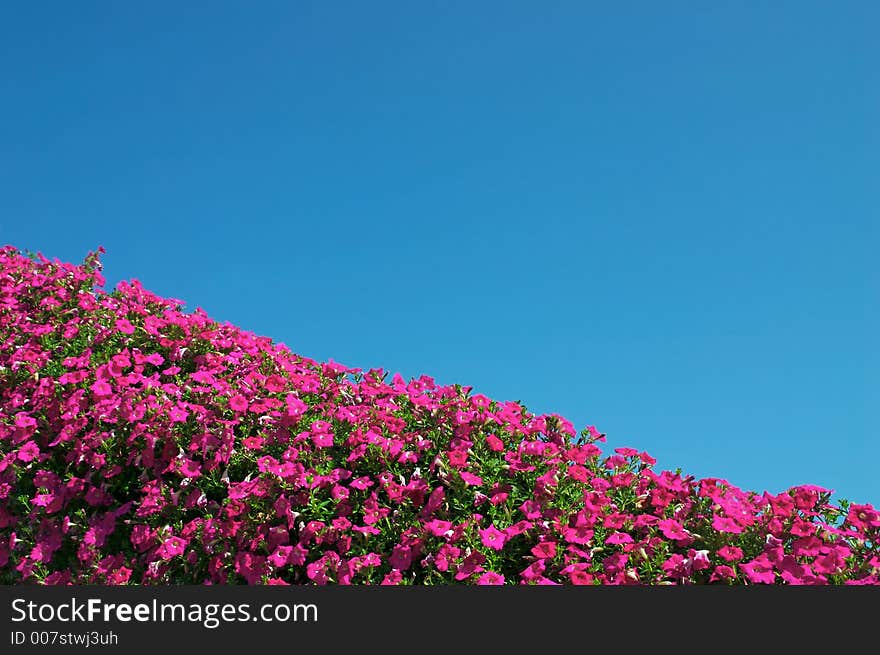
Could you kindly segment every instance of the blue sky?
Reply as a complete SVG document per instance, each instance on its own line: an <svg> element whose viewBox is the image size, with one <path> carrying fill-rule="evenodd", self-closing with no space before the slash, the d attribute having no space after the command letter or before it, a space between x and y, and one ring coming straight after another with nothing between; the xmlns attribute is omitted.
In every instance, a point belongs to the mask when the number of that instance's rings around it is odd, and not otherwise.
<svg viewBox="0 0 880 655"><path fill-rule="evenodd" d="M775 493L798 483L820 484L853 501L880 504L878 418L878 247L880 62L880 5L872 2L584 3L466 2L55 3L3 6L0 17L0 241L74 262L101 244L109 283L136 277L152 290L284 343L306 356L461 383L499 400L519 399L535 412L558 412L582 428L593 423L608 434L609 446L634 446L657 456L659 466Z"/></svg>

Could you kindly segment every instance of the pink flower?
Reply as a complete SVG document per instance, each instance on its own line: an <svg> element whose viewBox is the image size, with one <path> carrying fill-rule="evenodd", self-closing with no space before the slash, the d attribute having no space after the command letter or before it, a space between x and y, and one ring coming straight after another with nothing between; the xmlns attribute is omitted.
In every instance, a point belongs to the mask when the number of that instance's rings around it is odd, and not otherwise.
<svg viewBox="0 0 880 655"><path fill-rule="evenodd" d="M198 463L188 458L184 458L179 465L179 470L185 477L194 478L201 476L201 469Z"/></svg>
<svg viewBox="0 0 880 655"><path fill-rule="evenodd" d="M845 569L846 565L845 561L838 550L832 549L827 553L816 558L813 563L813 567L818 573L827 574L835 574Z"/></svg>
<svg viewBox="0 0 880 655"><path fill-rule="evenodd" d="M302 416L308 408L308 405L294 395L292 394L288 394L285 401L286 415L292 419L296 419Z"/></svg>
<svg viewBox="0 0 880 655"><path fill-rule="evenodd" d="M524 533L533 527L533 522L522 520L504 529L505 536L509 539L511 539L519 535Z"/></svg>
<svg viewBox="0 0 880 655"><path fill-rule="evenodd" d="M672 519L664 519L659 522L658 526L661 531L667 538L675 541L680 545L688 545L693 539L689 533L683 527L679 522Z"/></svg>
<svg viewBox="0 0 880 655"><path fill-rule="evenodd" d="M428 533L434 536L440 537L444 536L451 531L453 525L452 522L435 519L425 523L424 526Z"/></svg>
<svg viewBox="0 0 880 655"><path fill-rule="evenodd" d="M412 561L412 550L409 545L399 544L393 548L388 560L389 564L392 568L400 571L404 571L410 568Z"/></svg>
<svg viewBox="0 0 880 655"><path fill-rule="evenodd" d="M179 537L170 537L164 541L157 551L157 554L163 559L170 559L184 553L187 541Z"/></svg>
<svg viewBox="0 0 880 655"><path fill-rule="evenodd" d="M555 557L557 546L556 542L550 541L539 543L531 549L531 553L536 557L540 559L551 559Z"/></svg>
<svg viewBox="0 0 880 655"><path fill-rule="evenodd" d="M854 504L850 506L847 520L853 525L864 529L873 528L880 528L880 512L876 511L871 504Z"/></svg>
<svg viewBox="0 0 880 655"><path fill-rule="evenodd" d="M386 574L381 583L381 585L386 586L398 585L403 579L402 573L398 570L395 569Z"/></svg>
<svg viewBox="0 0 880 655"><path fill-rule="evenodd" d="M578 465L573 465L568 467L567 474L571 479L581 482L585 483L589 481L589 474L586 468L582 466Z"/></svg>
<svg viewBox="0 0 880 655"><path fill-rule="evenodd" d="M485 561L485 556L478 551L474 551L461 562L454 577L458 581L463 581L469 578L476 573L480 573L483 569L482 565Z"/></svg>
<svg viewBox="0 0 880 655"><path fill-rule="evenodd" d="M31 502L32 505L42 507L46 507L50 505L55 498L54 494L48 494L44 493L35 495Z"/></svg>
<svg viewBox="0 0 880 655"><path fill-rule="evenodd" d="M633 543L633 537L627 533L621 532L615 532L605 540L605 544L612 545L618 545L630 543Z"/></svg>
<svg viewBox="0 0 880 655"><path fill-rule="evenodd" d="M27 428L36 427L37 423L36 419L35 419L28 414L24 412L20 412L15 415L14 423L16 427L21 428Z"/></svg>
<svg viewBox="0 0 880 655"><path fill-rule="evenodd" d="M123 318L124 319L118 319L115 324L117 329L124 334L130 335L135 332L135 328L128 320Z"/></svg>
<svg viewBox="0 0 880 655"><path fill-rule="evenodd" d="M706 569L711 566L708 555L708 550L696 550L691 548L688 552L688 557L684 562L685 568L694 571L698 571Z"/></svg>
<svg viewBox="0 0 880 655"><path fill-rule="evenodd" d="M311 439L314 445L319 448L331 448L334 444L334 438L331 432L313 432L311 435Z"/></svg>
<svg viewBox="0 0 880 655"><path fill-rule="evenodd" d="M263 438L256 436L250 436L242 439L242 445L246 448L250 450L260 450L263 446L265 441Z"/></svg>
<svg viewBox="0 0 880 655"><path fill-rule="evenodd" d="M244 396L240 394L236 394L230 398L229 403L229 407L234 411L240 413L247 411L248 407L248 401Z"/></svg>
<svg viewBox="0 0 880 655"><path fill-rule="evenodd" d="M823 547L823 543L816 535L795 540L792 544L791 552L794 556L799 557L805 556L807 557L819 555Z"/></svg>
<svg viewBox="0 0 880 655"><path fill-rule="evenodd" d="M587 571L582 569L574 569L569 572L569 580L572 585L582 586L593 585L595 577Z"/></svg>
<svg viewBox="0 0 880 655"><path fill-rule="evenodd" d="M488 528L479 530L482 544L488 548L498 551L502 550L505 544L507 539L504 533L495 528L494 525L490 525Z"/></svg>
<svg viewBox="0 0 880 655"><path fill-rule="evenodd" d="M148 550L153 545L155 534L147 525L135 525L132 529L130 540L136 551L142 553Z"/></svg>
<svg viewBox="0 0 880 655"><path fill-rule="evenodd" d="M795 558L790 555L786 555L778 562L777 566L781 574L782 579L788 584L797 585L802 585L809 579L813 577L809 566L797 562Z"/></svg>
<svg viewBox="0 0 880 655"><path fill-rule="evenodd" d="M582 526L568 527L564 528L562 532L565 539L568 543L586 545L591 542L594 534L593 530L581 525Z"/></svg>
<svg viewBox="0 0 880 655"><path fill-rule="evenodd" d="M710 582L723 581L729 580L735 578L736 576L734 569L726 565L718 565L715 569L709 580Z"/></svg>
<svg viewBox="0 0 880 655"><path fill-rule="evenodd" d="M504 450L504 445L503 441L494 435L488 435L486 438L487 445L489 446L489 449L495 452L499 452Z"/></svg>
<svg viewBox="0 0 880 655"><path fill-rule="evenodd" d="M349 485L351 487L358 490L364 490L368 488L374 484L372 480L368 477L364 476L356 479L352 481Z"/></svg>
<svg viewBox="0 0 880 655"><path fill-rule="evenodd" d="M272 554L268 557L268 561L277 568L280 568L286 565L293 551L293 546L278 546Z"/></svg>
<svg viewBox="0 0 880 655"><path fill-rule="evenodd" d="M476 475L470 473L466 471L460 471L459 474L461 478L467 485L472 486L478 486L483 484L482 478Z"/></svg>
<svg viewBox="0 0 880 655"><path fill-rule="evenodd" d="M684 574L684 557L678 553L674 553L664 561L661 567L670 577L679 577Z"/></svg>
<svg viewBox="0 0 880 655"><path fill-rule="evenodd" d="M238 552L235 556L234 570L245 579L248 584L258 584L261 580L266 570L266 558L249 552Z"/></svg>
<svg viewBox="0 0 880 655"><path fill-rule="evenodd" d="M145 362L151 364L155 366L159 366L163 364L165 360L161 354L157 353L152 353L145 357Z"/></svg>
<svg viewBox="0 0 880 655"><path fill-rule="evenodd" d="M462 468L467 465L468 454L466 450L462 450L454 450L447 453L447 458L451 467L458 469Z"/></svg>
<svg viewBox="0 0 880 655"><path fill-rule="evenodd" d="M740 564L740 569L748 580L750 582L754 584L773 584L775 581L775 575L773 571L773 565L766 557L762 555L752 561Z"/></svg>
<svg viewBox="0 0 880 655"><path fill-rule="evenodd" d="M169 411L169 418L172 423L183 423L187 421L189 414L187 411L180 407L174 406Z"/></svg>
<svg viewBox="0 0 880 655"><path fill-rule="evenodd" d="M122 566L110 573L107 577L107 583L110 585L122 585L127 584L133 571L129 567Z"/></svg>
<svg viewBox="0 0 880 655"><path fill-rule="evenodd" d="M520 511L524 514L526 518L531 520L540 518L541 514L541 507L539 503L533 500L525 500L520 507Z"/></svg>
<svg viewBox="0 0 880 655"><path fill-rule="evenodd" d="M542 576L546 568L545 560L536 560L520 573L521 579L525 582L533 582Z"/></svg>
<svg viewBox="0 0 880 655"><path fill-rule="evenodd" d="M478 578L477 585L505 585L505 580L504 576L498 573L490 571L487 571Z"/></svg>
<svg viewBox="0 0 880 655"><path fill-rule="evenodd" d="M718 550L718 555L727 562L734 562L743 558L743 551L739 547L726 545Z"/></svg>
<svg viewBox="0 0 880 655"><path fill-rule="evenodd" d="M19 448L17 455L18 460L24 462L28 462L32 461L40 456L40 451L38 446L33 441L29 441Z"/></svg>
<svg viewBox="0 0 880 655"><path fill-rule="evenodd" d="M112 357L110 369L111 375L116 376L122 375L127 368L131 366L131 360L126 354L117 354Z"/></svg>
<svg viewBox="0 0 880 655"><path fill-rule="evenodd" d="M794 521L790 529L791 534L795 536L802 537L810 536L816 532L816 526L809 522L799 518L794 520Z"/></svg>
<svg viewBox="0 0 880 655"><path fill-rule="evenodd" d="M717 515L713 516L712 524L713 528L718 531L724 533L739 534L743 532L742 527L733 519L728 517L724 517Z"/></svg>
<svg viewBox="0 0 880 655"><path fill-rule="evenodd" d="M281 376L273 374L268 377L265 382L264 385L267 390L273 393L275 393L283 391L285 387L285 380Z"/></svg>
<svg viewBox="0 0 880 655"><path fill-rule="evenodd" d="M101 397L105 397L110 395L114 392L110 384L103 380L99 380L92 384L90 388L96 396Z"/></svg>

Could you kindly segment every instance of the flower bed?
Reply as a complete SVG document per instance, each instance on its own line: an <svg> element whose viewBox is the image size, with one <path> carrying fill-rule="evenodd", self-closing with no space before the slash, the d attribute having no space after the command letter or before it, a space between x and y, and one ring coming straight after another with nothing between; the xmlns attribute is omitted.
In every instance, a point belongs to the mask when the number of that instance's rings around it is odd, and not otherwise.
<svg viewBox="0 0 880 655"><path fill-rule="evenodd" d="M78 266L0 248L0 583L199 584L876 584L880 583L880 514L872 506L833 502L825 489L802 485L775 496L743 491L723 480L695 478L651 468L656 461L644 452L621 447L606 457L598 447L605 437L591 425L578 435L570 422L557 415L534 416L516 402L497 402L459 386L440 386L427 376L407 381L377 369L364 372L332 362L316 363L262 337L211 319L201 310L185 314L180 301L158 297L133 280L104 293L98 252Z"/></svg>

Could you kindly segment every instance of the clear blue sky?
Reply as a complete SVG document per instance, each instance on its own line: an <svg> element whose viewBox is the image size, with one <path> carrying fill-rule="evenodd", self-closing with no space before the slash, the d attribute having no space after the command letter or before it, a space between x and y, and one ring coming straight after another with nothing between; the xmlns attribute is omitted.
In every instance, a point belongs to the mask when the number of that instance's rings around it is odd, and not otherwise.
<svg viewBox="0 0 880 655"><path fill-rule="evenodd" d="M580 428L593 423L609 434L609 447L628 445L651 452L662 466L774 493L797 483L821 484L854 501L879 503L878 271L880 172L880 3L800 2L513 2L5 3L0 14L0 241L73 262L103 244L108 282L135 277L153 290L285 343L306 356L467 384L496 399L519 399L535 412L559 412Z"/></svg>

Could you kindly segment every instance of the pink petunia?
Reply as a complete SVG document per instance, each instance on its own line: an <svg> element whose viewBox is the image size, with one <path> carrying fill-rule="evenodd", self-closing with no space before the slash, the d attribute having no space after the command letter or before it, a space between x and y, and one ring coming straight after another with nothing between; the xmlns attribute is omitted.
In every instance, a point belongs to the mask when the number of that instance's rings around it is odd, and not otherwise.
<svg viewBox="0 0 880 655"><path fill-rule="evenodd" d="M489 449L495 452L499 452L504 450L504 444L501 439L494 435L488 435L486 438L487 445L489 446Z"/></svg>
<svg viewBox="0 0 880 655"><path fill-rule="evenodd" d="M524 533L533 527L532 521L522 520L504 529L505 534L508 539L510 539Z"/></svg>
<svg viewBox="0 0 880 655"><path fill-rule="evenodd" d="M556 542L550 541L539 543L531 549L531 553L536 557L540 559L553 559L556 555L557 546Z"/></svg>
<svg viewBox="0 0 880 655"><path fill-rule="evenodd" d="M277 568L285 566L290 558L293 551L293 546L278 546L271 555L267 558L270 563Z"/></svg>
<svg viewBox="0 0 880 655"><path fill-rule="evenodd" d="M172 423L185 423L189 416L189 412L182 408L177 406L173 406L169 411L169 418Z"/></svg>
<svg viewBox="0 0 880 655"><path fill-rule="evenodd" d="M680 545L687 545L694 539L687 530L685 530L681 524L673 519L665 519L658 522L658 527L663 534L669 539L673 540Z"/></svg>
<svg viewBox="0 0 880 655"><path fill-rule="evenodd" d="M400 571L404 571L410 568L412 561L413 552L411 546L404 544L396 544L392 550L391 554L388 559L389 564L392 568Z"/></svg>
<svg viewBox="0 0 880 655"><path fill-rule="evenodd" d="M46 507L50 505L55 498L55 495L50 493L43 493L35 495L31 502L32 505L42 507Z"/></svg>
<svg viewBox="0 0 880 655"><path fill-rule="evenodd" d="M459 474L461 478L467 485L472 486L479 486L483 484L483 479L475 474L470 473L466 471L460 471Z"/></svg>
<svg viewBox="0 0 880 655"><path fill-rule="evenodd" d="M584 545L590 544L594 535L594 531L583 525L564 528L562 532L565 539L568 543Z"/></svg>
<svg viewBox="0 0 880 655"><path fill-rule="evenodd" d="M116 321L115 325L117 330L118 330L124 334L130 335L135 332L135 328L129 320L122 318Z"/></svg>
<svg viewBox="0 0 880 655"><path fill-rule="evenodd" d="M584 467L580 465L573 465L568 467L567 473L568 477L576 481L585 483L589 481L589 475L588 470Z"/></svg>
<svg viewBox="0 0 880 655"><path fill-rule="evenodd" d="M798 539L793 542L791 548L791 552L795 557L810 556L814 556L819 555L823 546L823 542L816 536L812 536L804 538Z"/></svg>
<svg viewBox="0 0 880 655"><path fill-rule="evenodd" d="M451 522L437 519L425 523L424 526L427 532L432 535L439 537L446 536L446 534L452 530L453 525Z"/></svg>
<svg viewBox="0 0 880 655"><path fill-rule="evenodd" d="M463 560L459 566L454 577L458 581L462 581L466 580L476 573L480 573L484 570L482 566L486 559L484 555L478 551L474 551Z"/></svg>
<svg viewBox="0 0 880 655"><path fill-rule="evenodd" d="M661 566L662 570L672 577L681 577L684 573L684 557L679 553L674 553L665 560Z"/></svg>
<svg viewBox="0 0 880 655"><path fill-rule="evenodd" d="M334 438L332 433L326 432L313 432L311 435L311 439L314 445L319 448L331 448L334 444Z"/></svg>
<svg viewBox="0 0 880 655"><path fill-rule="evenodd" d="M157 551L157 554L163 559L170 559L184 553L187 543L185 539L178 537L170 537L164 541Z"/></svg>
<svg viewBox="0 0 880 655"><path fill-rule="evenodd" d="M386 574L380 584L384 586L390 586L397 585L401 582L403 578L402 573L398 570L395 569Z"/></svg>
<svg viewBox="0 0 880 655"><path fill-rule="evenodd" d="M743 559L743 551L739 547L726 545L718 550L718 555L727 562L734 562Z"/></svg>
<svg viewBox="0 0 880 655"><path fill-rule="evenodd" d="M832 548L829 552L816 558L813 563L813 567L816 572L824 574L833 574L838 573L845 569L846 563L840 552Z"/></svg>
<svg viewBox="0 0 880 655"><path fill-rule="evenodd" d="M40 456L40 450L36 443L29 441L19 448L17 455L18 460L24 462L28 462L32 461Z"/></svg>
<svg viewBox="0 0 880 655"><path fill-rule="evenodd" d="M521 580L527 583L537 581L537 579L541 577L546 569L546 565L544 560L536 560L520 573Z"/></svg>
<svg viewBox="0 0 880 655"><path fill-rule="evenodd" d="M478 578L477 585L505 585L505 580L504 576L498 573L490 571L487 571Z"/></svg>
<svg viewBox="0 0 880 655"><path fill-rule="evenodd" d="M229 399L229 407L234 411L240 413L247 411L248 407L248 401L244 396L240 394L236 394Z"/></svg>
<svg viewBox="0 0 880 655"><path fill-rule="evenodd" d="M94 394L98 397L105 397L110 395L114 392L110 384L103 380L98 380L92 384L90 388Z"/></svg>
<svg viewBox="0 0 880 655"><path fill-rule="evenodd" d="M487 547L498 551L502 550L507 540L507 538L503 532L495 528L494 525L490 525L488 528L479 530L482 544Z"/></svg>
<svg viewBox="0 0 880 655"><path fill-rule="evenodd" d="M254 436L250 436L242 439L242 445L246 448L250 450L260 450L263 446L265 441L262 437Z"/></svg>
<svg viewBox="0 0 880 655"><path fill-rule="evenodd" d="M880 528L880 513L870 504L854 504L850 506L847 518L848 522L857 527L863 529Z"/></svg>
<svg viewBox="0 0 880 655"><path fill-rule="evenodd" d="M159 366L163 364L165 360L161 354L157 353L151 353L145 357L145 362L151 364L155 366Z"/></svg>
<svg viewBox="0 0 880 655"><path fill-rule="evenodd" d="M750 583L757 584L772 584L776 581L772 563L763 555L751 561L741 564L738 566Z"/></svg>
<svg viewBox="0 0 880 655"><path fill-rule="evenodd" d="M364 490L375 484L370 478L366 476L362 476L352 481L349 485L351 487L358 490Z"/></svg>
<svg viewBox="0 0 880 655"><path fill-rule="evenodd" d="M296 419L302 416L308 408L308 405L294 395L292 394L288 394L285 403L286 415L292 419Z"/></svg>
<svg viewBox="0 0 880 655"><path fill-rule="evenodd" d="M275 393L283 391L285 387L285 380L280 375L274 374L269 376L266 380L264 384L265 388L270 392Z"/></svg>
<svg viewBox="0 0 880 655"><path fill-rule="evenodd" d="M126 369L131 366L131 360L127 355L123 354L117 354L112 357L111 361L114 367L120 372Z"/></svg>
<svg viewBox="0 0 880 655"><path fill-rule="evenodd" d="M582 569L575 569L569 572L569 580L572 585L579 586L583 586L592 585L595 579L592 574Z"/></svg>
<svg viewBox="0 0 880 655"><path fill-rule="evenodd" d="M201 469L198 463L188 458L183 458L179 465L179 470L185 477L194 478L201 476Z"/></svg>
<svg viewBox="0 0 880 655"><path fill-rule="evenodd" d="M801 564L791 555L787 555L782 557L777 566L783 580L785 583L793 585L801 585L813 578L809 565Z"/></svg>
<svg viewBox="0 0 880 655"><path fill-rule="evenodd" d="M709 550L696 550L692 548L688 552L688 556L684 563L686 569L693 571L698 571L706 569L711 567L708 555Z"/></svg>
<svg viewBox="0 0 880 655"><path fill-rule="evenodd" d="M615 532L608 537L605 541L606 544L611 545L620 545L629 543L633 543L633 539L631 535L623 532Z"/></svg>
<svg viewBox="0 0 880 655"><path fill-rule="evenodd" d="M791 534L798 537L807 537L816 533L816 526L810 522L796 517L790 528Z"/></svg>
<svg viewBox="0 0 880 655"><path fill-rule="evenodd" d="M14 423L16 427L21 428L29 428L37 426L37 421L32 417L28 414L24 412L18 412L15 416Z"/></svg>
<svg viewBox="0 0 880 655"><path fill-rule="evenodd" d="M447 458L449 463L453 468L460 469L467 465L468 455L467 450L454 450L447 453Z"/></svg>
<svg viewBox="0 0 880 655"><path fill-rule="evenodd" d="M724 581L732 579L736 577L736 573L732 567L725 565L716 566L709 580L711 582Z"/></svg>

